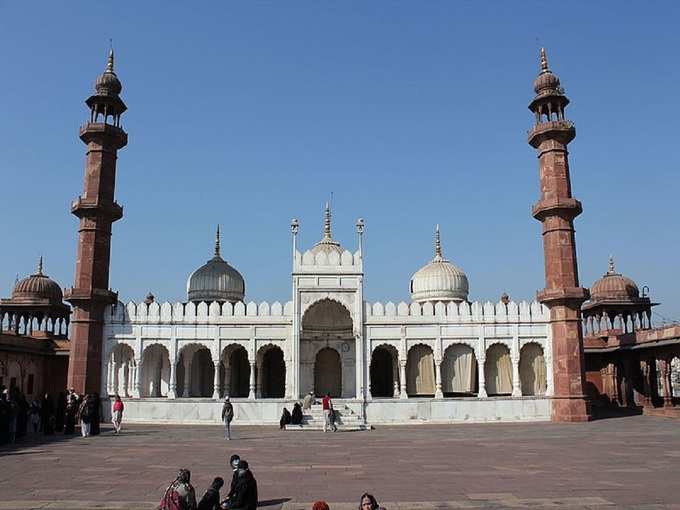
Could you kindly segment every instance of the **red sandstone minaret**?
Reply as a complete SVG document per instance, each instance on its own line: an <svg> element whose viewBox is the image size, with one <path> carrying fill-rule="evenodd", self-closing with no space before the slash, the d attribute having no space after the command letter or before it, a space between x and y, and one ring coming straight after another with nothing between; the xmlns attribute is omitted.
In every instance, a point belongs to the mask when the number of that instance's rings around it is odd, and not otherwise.
<svg viewBox="0 0 680 510"><path fill-rule="evenodd" d="M529 132L528 141L531 146L537 149L539 161L541 189L540 201L532 209L533 216L543 224L543 233L546 287L538 295L538 299L549 307L551 315L554 392L552 403L552 420L557 421L586 421L591 419L589 407L584 390L584 359L581 320L581 304L590 297L587 290L579 286L573 219L582 212L581 203L572 197L569 169L567 146L575 137L574 123L565 119L564 111L569 102L557 77L549 70L545 50L541 49L541 71L534 83L536 95L528 107L535 115L535 125Z"/></svg>
<svg viewBox="0 0 680 510"><path fill-rule="evenodd" d="M114 197L117 151L127 144L127 135L120 125L121 115L127 108L119 96L122 86L114 71L114 56L111 50L105 72L96 79L95 94L87 99L86 103L90 109L90 119L80 130L80 138L87 146L86 162L83 194L71 204L71 212L80 219L79 236L74 287L66 290L65 299L73 305L74 309L71 325L68 385L80 393L100 392L100 388L104 309L108 304L116 302L118 295L109 289L110 247L112 223L123 216L122 207L114 201Z"/></svg>

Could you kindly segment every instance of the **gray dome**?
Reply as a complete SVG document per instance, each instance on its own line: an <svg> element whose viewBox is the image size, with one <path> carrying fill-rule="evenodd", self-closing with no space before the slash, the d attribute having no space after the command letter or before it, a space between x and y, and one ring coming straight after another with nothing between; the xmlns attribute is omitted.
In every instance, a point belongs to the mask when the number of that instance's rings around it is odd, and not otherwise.
<svg viewBox="0 0 680 510"><path fill-rule="evenodd" d="M468 278L463 271L442 256L439 230L437 225L435 243L435 256L432 261L420 269L412 276L410 284L411 299L416 302L439 301L467 301L469 290Z"/></svg>
<svg viewBox="0 0 680 510"><path fill-rule="evenodd" d="M226 301L233 302L243 301L245 293L245 283L241 274L221 258L220 251L219 226L218 226L214 257L191 274L187 282L187 288L188 300L194 302L203 301L207 302L218 301L222 302Z"/></svg>

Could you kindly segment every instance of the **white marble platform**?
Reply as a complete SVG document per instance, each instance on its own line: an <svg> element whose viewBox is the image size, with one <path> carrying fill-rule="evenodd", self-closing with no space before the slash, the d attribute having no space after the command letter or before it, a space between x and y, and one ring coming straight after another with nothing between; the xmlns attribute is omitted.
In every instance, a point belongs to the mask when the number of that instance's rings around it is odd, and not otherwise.
<svg viewBox="0 0 680 510"><path fill-rule="evenodd" d="M419 424L436 423L550 421L550 399L543 397L493 397L489 398L446 398L376 399L364 404L359 400L347 399L334 399L335 409L342 409L346 406L359 416L365 416L369 425L394 424ZM124 420L128 422L182 424L221 424L221 411L223 402L207 398L196 398L171 400L164 398L144 398L140 399L124 399L125 408ZM283 399L232 399L235 415L233 425L278 425L283 407L292 410L294 401ZM106 419L110 419L110 405L106 400L103 404Z"/></svg>

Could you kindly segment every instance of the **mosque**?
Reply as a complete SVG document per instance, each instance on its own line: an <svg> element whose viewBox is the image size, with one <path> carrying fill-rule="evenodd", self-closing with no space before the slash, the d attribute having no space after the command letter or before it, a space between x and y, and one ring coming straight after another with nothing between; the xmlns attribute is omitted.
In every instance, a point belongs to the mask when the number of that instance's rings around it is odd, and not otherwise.
<svg viewBox="0 0 680 510"><path fill-rule="evenodd" d="M17 283L11 298L0 301L0 384L27 388L27 372L34 370L31 389L51 385L125 398L126 420L177 423L219 423L222 399L229 396L234 404L236 423L277 424L282 410L309 393L333 396L343 424L364 429L372 424L518 420L588 421L594 404L674 414L680 390L680 325L652 328L652 302L633 281L616 272L612 259L605 275L588 289L579 285L573 221L582 211L582 204L572 196L566 145L575 137L575 126L565 115L568 98L541 49L540 72L534 83L535 96L528 107L535 117L527 142L538 151L541 194L532 214L543 226L546 285L534 302L513 302L504 293L498 301L470 302L468 275L445 256L438 225L434 233L433 258L410 277L410 302L368 302L364 300L363 219L356 220L356 240L351 249L334 239L332 210L326 205L320 239L314 246L298 247L299 220L291 220L291 302L259 302L247 294L245 277L223 258L218 226L212 258L189 275L185 302L159 302L150 294L142 303L122 302L109 287L111 227L124 213L114 196L118 151L128 143L120 120L126 110L111 51L105 72L96 79L95 94L86 100L91 115L79 133L87 149L84 193L70 205L80 224L74 287L64 290L43 274L42 260L38 272ZM68 351L68 383L51 367ZM31 352L27 345L40 340L42 353Z"/></svg>

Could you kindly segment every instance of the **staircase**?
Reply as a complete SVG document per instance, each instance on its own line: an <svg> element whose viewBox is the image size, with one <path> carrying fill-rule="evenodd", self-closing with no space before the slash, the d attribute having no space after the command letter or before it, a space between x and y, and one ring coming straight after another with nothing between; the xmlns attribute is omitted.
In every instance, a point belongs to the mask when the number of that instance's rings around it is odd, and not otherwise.
<svg viewBox="0 0 680 510"><path fill-rule="evenodd" d="M339 406L335 410L335 421L338 431L353 431L368 430L371 428L363 423L360 415L355 413L352 409L347 406ZM309 430L322 431L324 422L323 410L321 405L313 405L310 410L303 412L302 426L298 425L286 425L286 430Z"/></svg>

